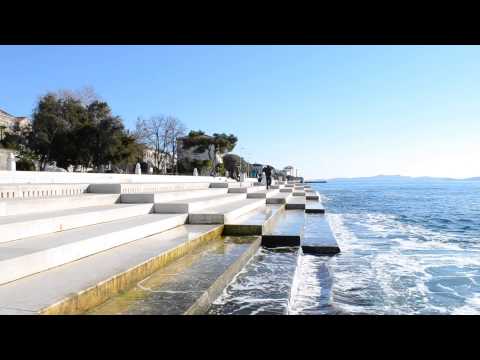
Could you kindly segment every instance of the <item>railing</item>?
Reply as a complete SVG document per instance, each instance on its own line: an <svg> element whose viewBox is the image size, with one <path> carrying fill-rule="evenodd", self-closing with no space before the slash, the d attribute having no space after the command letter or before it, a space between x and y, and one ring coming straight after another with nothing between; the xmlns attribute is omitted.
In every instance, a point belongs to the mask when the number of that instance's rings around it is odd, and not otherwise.
<svg viewBox="0 0 480 360"><path fill-rule="evenodd" d="M88 192L87 191L89 184L17 184L0 184L0 200L24 198L39 198L59 196L73 196Z"/></svg>

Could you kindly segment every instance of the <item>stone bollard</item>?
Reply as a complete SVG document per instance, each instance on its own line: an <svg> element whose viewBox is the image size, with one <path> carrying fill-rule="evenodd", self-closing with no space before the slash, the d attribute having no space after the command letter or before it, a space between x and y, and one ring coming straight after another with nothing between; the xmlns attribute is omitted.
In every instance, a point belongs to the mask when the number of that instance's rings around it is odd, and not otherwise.
<svg viewBox="0 0 480 360"><path fill-rule="evenodd" d="M244 173L240 173L240 182L245 182L246 178L246 174Z"/></svg>
<svg viewBox="0 0 480 360"><path fill-rule="evenodd" d="M151 165L148 169L148 172L151 176L153 173L153 168Z"/></svg>
<svg viewBox="0 0 480 360"><path fill-rule="evenodd" d="M229 173L227 169L225 172L225 176L228 180L229 176Z"/></svg>
<svg viewBox="0 0 480 360"><path fill-rule="evenodd" d="M141 175L141 167L140 163L137 163L135 167L135 174L140 175Z"/></svg>
<svg viewBox="0 0 480 360"><path fill-rule="evenodd" d="M7 161L7 170L12 171L16 171L16 162L15 157L13 153L10 153L8 158Z"/></svg>
<svg viewBox="0 0 480 360"><path fill-rule="evenodd" d="M198 172L197 168L194 168L193 172L193 176L198 176Z"/></svg>

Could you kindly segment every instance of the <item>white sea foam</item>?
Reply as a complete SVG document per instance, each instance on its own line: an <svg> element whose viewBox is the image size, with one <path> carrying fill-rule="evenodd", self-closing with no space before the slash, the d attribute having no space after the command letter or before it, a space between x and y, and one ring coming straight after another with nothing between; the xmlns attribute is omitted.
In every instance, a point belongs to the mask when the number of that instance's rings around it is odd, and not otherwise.
<svg viewBox="0 0 480 360"><path fill-rule="evenodd" d="M342 250L341 254L330 263L334 279L333 302L345 311L353 313L389 313L396 314L470 312L476 313L480 311L480 298L468 298L467 305L457 307L463 295L456 290L455 286L437 285L437 290L433 290L430 283L434 277L430 270L448 266L458 271L454 277L469 279L475 284L475 274L464 270L480 266L480 252L476 249L466 250L456 244L449 242L452 238L447 234L432 231L419 225L405 224L391 215L376 213L366 213L364 214L328 214L328 220ZM432 298L441 293L453 298L452 303L441 307L432 302Z"/></svg>

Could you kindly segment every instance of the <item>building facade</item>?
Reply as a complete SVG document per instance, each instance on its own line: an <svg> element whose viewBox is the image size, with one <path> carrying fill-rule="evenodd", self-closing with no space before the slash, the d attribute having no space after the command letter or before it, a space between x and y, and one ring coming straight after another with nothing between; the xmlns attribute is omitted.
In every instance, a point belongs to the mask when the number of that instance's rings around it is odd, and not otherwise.
<svg viewBox="0 0 480 360"><path fill-rule="evenodd" d="M1 109L0 110L0 138L3 138L4 134L10 131L11 131L12 127L16 125L18 125L21 127L25 126L29 123L29 119L26 117L17 117L12 115Z"/></svg>

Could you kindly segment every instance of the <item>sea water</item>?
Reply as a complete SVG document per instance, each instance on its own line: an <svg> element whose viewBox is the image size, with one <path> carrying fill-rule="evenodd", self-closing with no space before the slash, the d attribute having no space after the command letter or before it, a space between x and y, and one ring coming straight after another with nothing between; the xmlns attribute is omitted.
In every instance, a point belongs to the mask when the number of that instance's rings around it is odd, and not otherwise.
<svg viewBox="0 0 480 360"><path fill-rule="evenodd" d="M480 181L426 180L409 180L389 181L371 180L367 181L335 181L313 186L321 193L323 202L327 210L327 217L342 252L334 257L319 257L304 255L297 273L299 281L296 297L290 309L291 314L480 314Z"/></svg>
<svg viewBox="0 0 480 360"><path fill-rule="evenodd" d="M319 256L262 250L250 262L214 305L211 313L236 314L250 314L273 313L298 314L480 314L480 181L426 180L358 180L311 184L321 194L328 220L342 252L334 256ZM315 221L306 221L305 233L314 232Z"/></svg>

